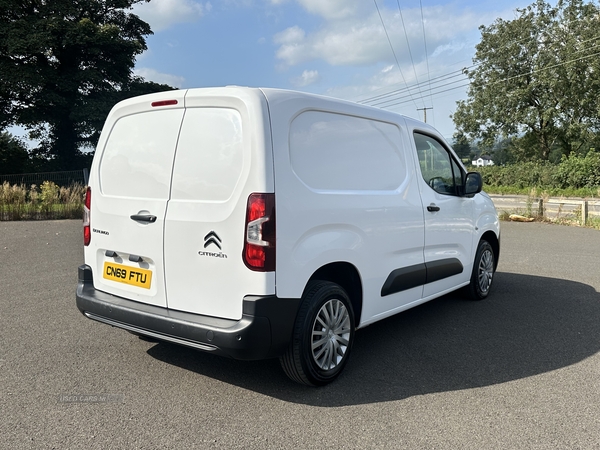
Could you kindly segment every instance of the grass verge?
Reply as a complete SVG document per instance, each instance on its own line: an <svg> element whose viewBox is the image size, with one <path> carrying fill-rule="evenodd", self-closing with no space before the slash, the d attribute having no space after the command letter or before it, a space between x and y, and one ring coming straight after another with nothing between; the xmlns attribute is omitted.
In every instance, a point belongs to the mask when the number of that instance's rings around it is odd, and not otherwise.
<svg viewBox="0 0 600 450"><path fill-rule="evenodd" d="M0 186L0 221L39 220L74 219L82 217L83 201L86 187L78 184L67 187L60 187L52 182L44 181L41 186L33 185L28 187L24 185L10 185L7 181Z"/></svg>

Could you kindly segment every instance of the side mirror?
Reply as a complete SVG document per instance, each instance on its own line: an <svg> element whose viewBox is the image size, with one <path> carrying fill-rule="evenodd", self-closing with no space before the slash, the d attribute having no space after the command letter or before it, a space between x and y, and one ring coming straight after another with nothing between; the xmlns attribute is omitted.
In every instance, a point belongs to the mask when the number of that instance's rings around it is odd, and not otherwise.
<svg viewBox="0 0 600 450"><path fill-rule="evenodd" d="M464 196L471 196L476 194L482 191L483 184L481 176L478 172L468 172L465 179L464 192Z"/></svg>

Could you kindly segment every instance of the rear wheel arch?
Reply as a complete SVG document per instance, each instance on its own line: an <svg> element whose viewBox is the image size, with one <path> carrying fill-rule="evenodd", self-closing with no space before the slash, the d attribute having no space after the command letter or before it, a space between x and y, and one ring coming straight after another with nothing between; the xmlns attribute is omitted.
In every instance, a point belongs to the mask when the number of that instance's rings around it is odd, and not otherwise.
<svg viewBox="0 0 600 450"><path fill-rule="evenodd" d="M355 327L359 326L361 316L363 300L363 290L362 283L358 269L353 264L346 262L334 262L326 265L318 269L309 279L307 285L312 281L327 281L332 282L340 286L347 294L353 307L355 322Z"/></svg>

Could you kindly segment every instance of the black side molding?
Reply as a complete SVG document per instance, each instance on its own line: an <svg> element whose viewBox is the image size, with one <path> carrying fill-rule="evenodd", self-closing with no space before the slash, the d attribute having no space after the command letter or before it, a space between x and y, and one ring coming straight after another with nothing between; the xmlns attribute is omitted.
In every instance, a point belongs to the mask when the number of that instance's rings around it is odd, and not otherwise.
<svg viewBox="0 0 600 450"><path fill-rule="evenodd" d="M426 263L427 269L427 279L426 283L430 283L459 274L463 272L463 266L459 259L453 258L439 260Z"/></svg>
<svg viewBox="0 0 600 450"><path fill-rule="evenodd" d="M394 270L390 274L386 280L381 290L381 297L410 289L419 286L426 284L427 280L427 269L425 263Z"/></svg>
<svg viewBox="0 0 600 450"><path fill-rule="evenodd" d="M391 272L381 289L381 297L386 296L430 283L462 273L464 268L460 260L452 257L447 259L439 260L398 269Z"/></svg>

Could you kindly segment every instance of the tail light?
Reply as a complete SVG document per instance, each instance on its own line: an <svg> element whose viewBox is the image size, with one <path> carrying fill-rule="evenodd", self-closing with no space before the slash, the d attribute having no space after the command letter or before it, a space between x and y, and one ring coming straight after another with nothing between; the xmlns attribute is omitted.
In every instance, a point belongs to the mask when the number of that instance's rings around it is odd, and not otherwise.
<svg viewBox="0 0 600 450"><path fill-rule="evenodd" d="M88 246L90 244L91 238L90 214L91 204L91 189L88 187L85 194L85 198L83 212L83 220L84 242L84 246Z"/></svg>
<svg viewBox="0 0 600 450"><path fill-rule="evenodd" d="M245 233L245 241L243 255L243 261L250 270L266 272L275 270L275 242L276 238L275 231L275 194L262 194L254 193L249 196L247 206Z"/></svg>

